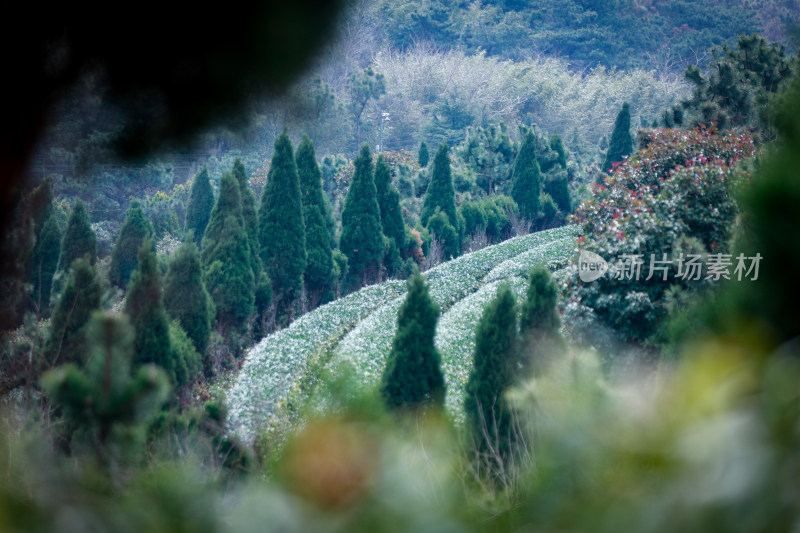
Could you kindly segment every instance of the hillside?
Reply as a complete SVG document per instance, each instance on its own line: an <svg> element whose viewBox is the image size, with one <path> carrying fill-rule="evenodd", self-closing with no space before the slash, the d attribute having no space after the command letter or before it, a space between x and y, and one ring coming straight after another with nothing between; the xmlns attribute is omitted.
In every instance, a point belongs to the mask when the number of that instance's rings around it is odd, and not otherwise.
<svg viewBox="0 0 800 533"><path fill-rule="evenodd" d="M368 287L307 314L285 329L269 335L249 350L236 380L227 392L229 408L229 427L243 438L251 440L285 407L290 396L298 392L301 381L314 380L320 366L351 365L366 384L374 384L379 377L394 334L397 311L405 295L404 283L396 279ZM522 292L528 272L534 265L543 263L554 269L563 268L573 250L578 227L568 226L518 237L462 256L425 272L432 296L443 310L437 330L437 344L442 354L449 389L447 407L453 413L459 413L474 340L474 329L483 307L491 298L501 282L508 282L519 296Z"/></svg>

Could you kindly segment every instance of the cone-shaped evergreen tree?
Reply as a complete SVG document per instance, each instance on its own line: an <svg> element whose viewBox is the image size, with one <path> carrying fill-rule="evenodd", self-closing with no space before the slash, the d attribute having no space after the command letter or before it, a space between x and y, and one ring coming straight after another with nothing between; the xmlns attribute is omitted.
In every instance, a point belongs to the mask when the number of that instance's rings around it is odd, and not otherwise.
<svg viewBox="0 0 800 533"><path fill-rule="evenodd" d="M263 193L259 214L259 238L261 258L272 285L273 301L277 308L277 313L280 321L291 320L293 313L293 305L300 295L303 284L303 274L307 264L305 230L299 180L291 143L288 135L284 132L276 138L267 183Z"/></svg>
<svg viewBox="0 0 800 533"><path fill-rule="evenodd" d="M142 367L131 377L130 366L134 341L133 331L126 317L94 312L88 325L88 360L81 370L74 364L65 365L42 376L42 387L51 402L60 407L67 421L65 426L72 429L71 441L97 453L101 464L108 468L119 459L119 455L131 441L131 433L151 416L167 398L169 388L165 374L155 367Z"/></svg>
<svg viewBox="0 0 800 533"><path fill-rule="evenodd" d="M391 171L382 154L378 158L375 168L375 183L380 210L383 233L390 241L388 252L383 260L389 274L393 276L400 265L400 252L406 248L406 230L402 215L399 192L391 185Z"/></svg>
<svg viewBox="0 0 800 533"><path fill-rule="evenodd" d="M428 288L422 276L417 271L408 282L408 294L398 313L397 330L381 381L380 391L383 399L387 406L393 409L417 409L427 405L436 408L441 408L444 400L446 388L441 368L441 357L434 343L436 324L439 313L439 308L429 295Z"/></svg>
<svg viewBox="0 0 800 533"><path fill-rule="evenodd" d="M194 237L194 242L200 246L207 225L210 219L211 212L215 204L213 191L209 180L208 167L204 166L194 177L185 217L185 228L187 232L192 230Z"/></svg>
<svg viewBox="0 0 800 533"><path fill-rule="evenodd" d="M421 212L421 222L423 226L427 226L428 220L435 212L437 207L446 214L451 224L459 231L455 202L455 196L452 179L449 155L449 149L447 144L440 144L434 159L430 182L427 188Z"/></svg>
<svg viewBox="0 0 800 533"><path fill-rule="evenodd" d="M125 313L129 316L135 332L134 339L134 357L133 362L135 366L152 363L164 369L172 383L176 382L176 368L169 336L169 321L163 304L161 275L151 240L147 240L140 247L138 259L138 269L132 275L129 289L126 300Z"/></svg>
<svg viewBox="0 0 800 533"><path fill-rule="evenodd" d="M97 243L96 236L91 227L89 216L84 203L78 199L72 210L62 240L58 267L58 271L66 272L76 259L82 258L85 254L89 254L90 265L94 265L97 258Z"/></svg>
<svg viewBox="0 0 800 533"><path fill-rule="evenodd" d="M421 141L418 153L418 162L421 167L424 168L426 167L429 161L429 152L428 147L424 140Z"/></svg>
<svg viewBox="0 0 800 533"><path fill-rule="evenodd" d="M511 196L516 201L522 216L529 220L535 220L539 212L539 198L542 191L540 169L536 157L536 137L531 133L527 133L516 159L513 170Z"/></svg>
<svg viewBox="0 0 800 533"><path fill-rule="evenodd" d="M630 132L631 123L630 106L626 101L616 118L605 159L602 167L602 171L609 172L613 169L613 164L622 161L624 157L630 155L633 151L633 147L632 138Z"/></svg>
<svg viewBox="0 0 800 533"><path fill-rule="evenodd" d="M296 153L296 161L302 202L305 227L307 262L304 278L310 306L313 310L318 304L329 302L334 296L334 266L332 256L330 233L328 228L327 207L323 195L321 179L322 174L317 163L313 145L309 137L305 135Z"/></svg>
<svg viewBox="0 0 800 533"><path fill-rule="evenodd" d="M196 245L191 241L185 241L173 255L170 261L164 284L164 297L165 307L169 316L177 321L191 340L195 348L200 355L205 355L208 344L214 316L213 304L204 284L199 254Z"/></svg>
<svg viewBox="0 0 800 533"><path fill-rule="evenodd" d="M138 267L138 256L142 243L153 238L154 232L150 221L146 218L139 202L134 200L127 211L125 221L112 251L109 272L109 282L121 288L126 288L131 275Z"/></svg>
<svg viewBox="0 0 800 533"><path fill-rule="evenodd" d="M372 156L368 145L364 142L354 162L355 170L346 198L342 214L342 232L340 240L340 249L348 258L350 278L354 286L377 281L384 250L383 232L372 167Z"/></svg>
<svg viewBox="0 0 800 533"><path fill-rule="evenodd" d="M476 331L476 344L471 372L466 387L465 410L473 448L481 454L490 454L505 459L513 448L517 433L512 423L512 412L502 394L518 379L520 370L516 299L508 286L504 284L499 289L494 299L485 307Z"/></svg>
<svg viewBox="0 0 800 533"><path fill-rule="evenodd" d="M33 251L29 275L29 279L32 287L31 298L35 307L41 316L48 316L49 314L53 278L57 268L60 254L61 233L53 212L51 211L38 232L36 244Z"/></svg>
<svg viewBox="0 0 800 533"><path fill-rule="evenodd" d="M248 237L243 225L239 185L232 172L226 171L221 175L219 194L202 242L201 260L204 271L204 282L216 308L216 321L224 333L233 330L244 331L252 314L255 295L255 278L252 268Z"/></svg>
<svg viewBox="0 0 800 533"><path fill-rule="evenodd" d="M405 243L406 234L406 230L400 205L400 196L398 191L391 183L391 171L382 154L378 158L375 168L375 182L381 215L381 219L384 235L395 240L398 247L403 248Z"/></svg>
<svg viewBox="0 0 800 533"><path fill-rule="evenodd" d="M45 342L43 368L62 363L82 361L87 351L85 329L93 312L100 308L102 289L87 254L84 258L76 260L72 265L66 285L59 298L54 309L48 334Z"/></svg>
<svg viewBox="0 0 800 533"><path fill-rule="evenodd" d="M524 346L525 358L533 367L536 372L546 366L551 359L560 355L564 352L566 345L560 331L561 322L556 309L558 294L558 290L548 270L543 266L539 265L532 270L527 291L526 299L523 304L520 322L520 335Z"/></svg>
<svg viewBox="0 0 800 533"><path fill-rule="evenodd" d="M567 166L566 153L561 137L557 134L553 134L550 140L550 149L556 152L557 156L557 163L560 165L562 169L566 170Z"/></svg>
<svg viewBox="0 0 800 533"><path fill-rule="evenodd" d="M261 270L261 262L259 254L258 233L258 225L256 205L256 200L251 188L246 170L240 158L237 157L234 163L232 171L239 185L240 198L241 204L242 220L248 239L251 255L251 267L255 278L257 278Z"/></svg>

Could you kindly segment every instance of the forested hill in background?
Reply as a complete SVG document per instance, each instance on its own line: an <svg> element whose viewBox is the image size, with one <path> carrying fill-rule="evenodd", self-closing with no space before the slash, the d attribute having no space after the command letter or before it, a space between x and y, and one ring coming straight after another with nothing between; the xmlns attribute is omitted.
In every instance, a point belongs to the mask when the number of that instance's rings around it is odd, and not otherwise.
<svg viewBox="0 0 800 533"><path fill-rule="evenodd" d="M30 169L31 187L50 175L58 197L80 197L90 205L92 222L113 218L120 224L131 197L149 197L182 186L205 164L215 184L219 168L229 167L237 156L263 182L275 138L285 129L296 144L307 133L324 167L324 180L331 179L355 156L362 141L382 150L415 152L423 140L433 147L444 141L464 154L470 150L470 140L490 137L504 128L511 141L521 142L520 131L529 127L545 137L557 133L563 140L574 175L591 174L603 161L609 133L623 103L629 103L632 129L660 122L664 112L690 96L692 86L682 76L686 65L707 66L714 45L735 43L740 34L756 32L796 50L800 0L667 0L540 0L534 1L355 0L338 27L338 39L327 47L307 73L288 91L255 99L246 114L250 124L221 125L204 132L193 144L138 164L117 160L112 149L114 139L124 128L105 96L102 80L89 74L58 107L57 114L42 141Z"/></svg>
<svg viewBox="0 0 800 533"><path fill-rule="evenodd" d="M482 1L412 0L380 0L381 34L393 48L406 49L423 40L446 49L460 49L470 53L483 48L488 54L518 60L542 54L566 59L577 68L603 66L621 68L683 68L688 63L696 63L706 57L709 46L727 43L741 34L761 33L771 40L790 45L797 44L798 33L797 18L800 6L796 0L490 0Z"/></svg>

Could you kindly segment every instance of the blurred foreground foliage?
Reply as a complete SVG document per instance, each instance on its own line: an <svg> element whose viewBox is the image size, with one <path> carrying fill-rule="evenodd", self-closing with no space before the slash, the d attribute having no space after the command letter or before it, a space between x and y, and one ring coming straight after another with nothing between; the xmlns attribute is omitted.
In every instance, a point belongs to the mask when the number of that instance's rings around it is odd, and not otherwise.
<svg viewBox="0 0 800 533"><path fill-rule="evenodd" d="M65 455L53 441L54 426L44 412L33 421L4 404L0 442L0 531L199 531L515 531L670 532L785 531L800 528L800 347L797 342L800 317L793 296L800 293L793 266L800 262L798 240L794 235L800 191L795 173L800 163L800 87L795 86L784 101L780 120L783 136L744 194L742 230L733 250L764 255L760 279L722 286L714 299L700 310L694 334L681 343L679 360L609 379L594 353L573 351L553 361L547 370L508 393L508 401L531 429L529 451L501 483L480 477L469 462L460 430L435 412L398 420L381 409L376 391L349 385L346 376L329 388L342 392L257 469L223 435L224 408L213 402L192 419L155 414L145 463L123 463L110 475L88 452ZM77 406L80 396L62 402L54 380L45 384L56 407ZM214 454L204 456L199 441L214 446Z"/></svg>

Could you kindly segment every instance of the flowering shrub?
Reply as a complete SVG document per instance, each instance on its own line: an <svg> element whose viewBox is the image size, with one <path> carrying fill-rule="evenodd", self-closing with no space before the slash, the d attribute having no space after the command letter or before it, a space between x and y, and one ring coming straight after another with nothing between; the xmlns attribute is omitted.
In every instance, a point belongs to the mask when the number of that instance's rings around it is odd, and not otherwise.
<svg viewBox="0 0 800 533"><path fill-rule="evenodd" d="M577 209L572 221L581 224L583 232L578 245L600 255L611 264L640 258L639 275L606 276L590 283L580 282L576 270L566 284L572 298L620 333L624 340L643 341L652 335L659 320L665 315L664 294L670 286L693 290L709 284L706 265L697 280L679 276L689 254L705 258L708 253L717 254L725 250L738 211L733 190L745 174L734 165L755 153L752 137L731 131L721 135L713 128L699 128L691 131L656 130L650 135L647 146L617 167L604 184L595 186L594 195ZM648 279L654 266L656 275Z"/></svg>

